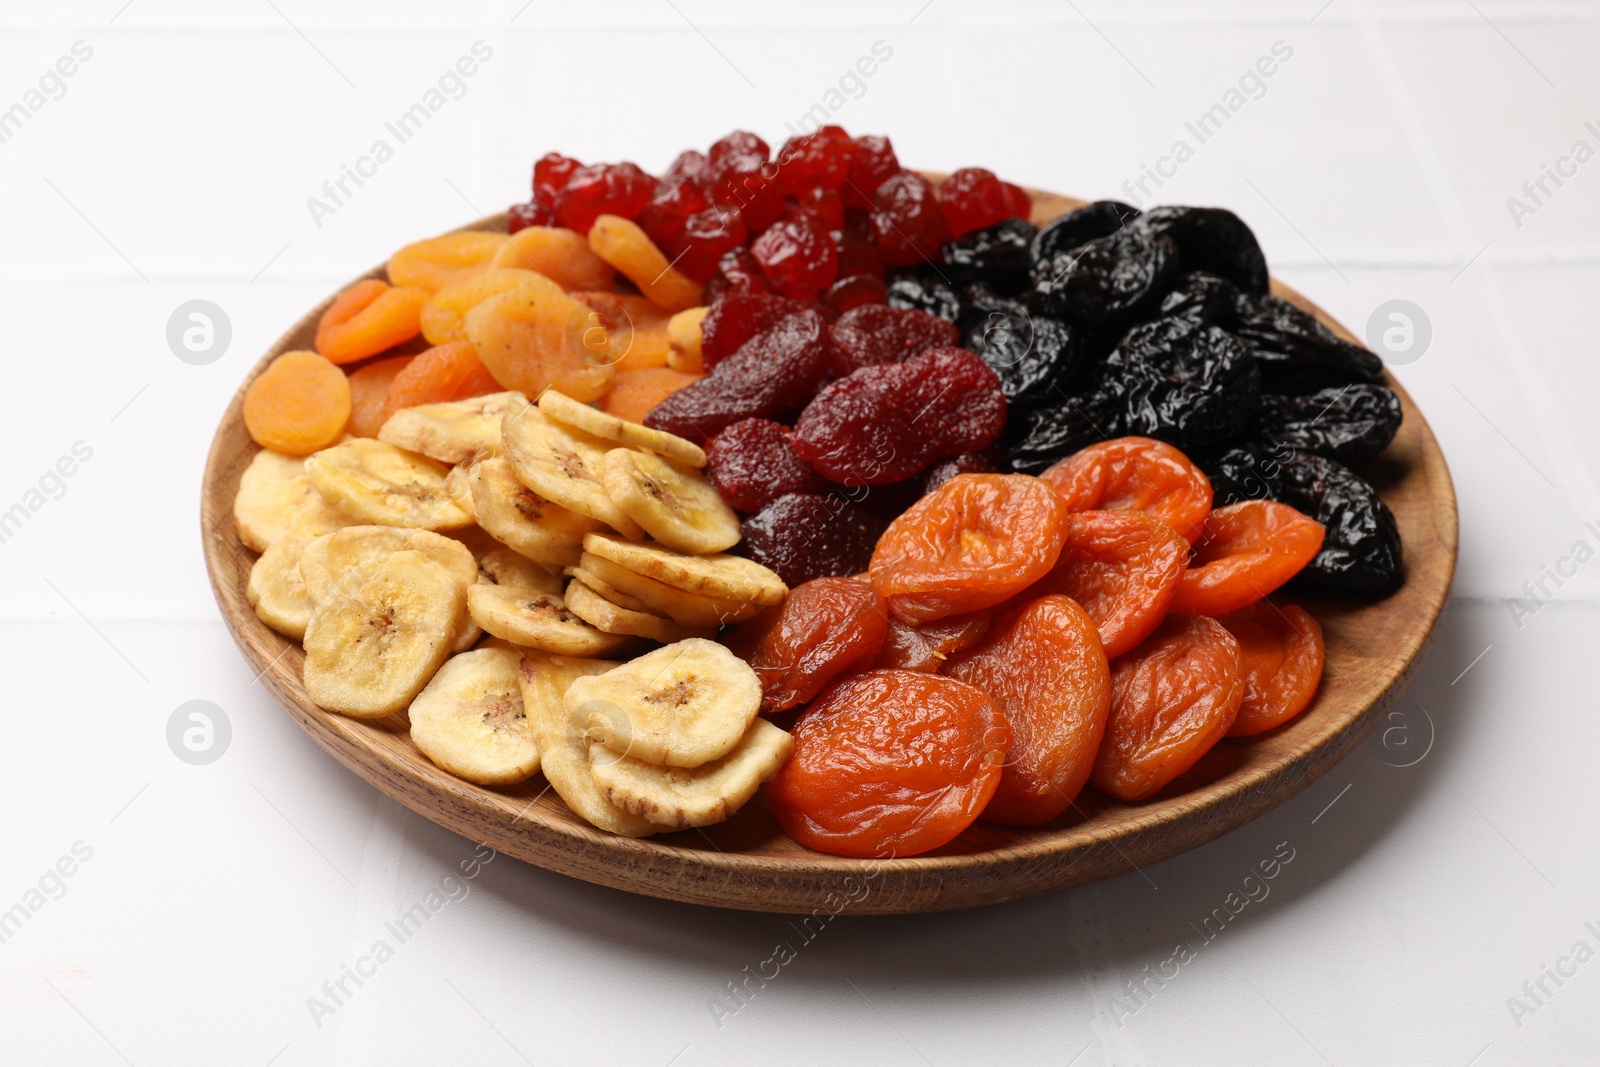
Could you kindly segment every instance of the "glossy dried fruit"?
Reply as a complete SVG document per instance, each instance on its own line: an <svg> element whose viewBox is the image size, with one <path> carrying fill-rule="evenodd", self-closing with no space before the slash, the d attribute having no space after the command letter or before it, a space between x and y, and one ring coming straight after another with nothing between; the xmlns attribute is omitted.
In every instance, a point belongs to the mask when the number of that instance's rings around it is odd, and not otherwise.
<svg viewBox="0 0 1600 1067"><path fill-rule="evenodd" d="M498 392L504 389L477 356L470 342L463 341L430 348L419 354L395 375L385 395L380 416L380 427L396 410L420 405L456 401Z"/></svg>
<svg viewBox="0 0 1600 1067"><path fill-rule="evenodd" d="M735 354L718 362L705 378L671 395L649 414L645 424L703 444L733 423L748 418L782 419L798 410L814 393L825 372L828 353L827 327L822 315L812 310L787 316L743 344Z"/></svg>
<svg viewBox="0 0 1600 1067"><path fill-rule="evenodd" d="M386 396L393 379L415 358L411 356L395 356L365 364L349 374L349 386L351 397L351 412L345 431L358 437L375 437L385 417L383 411Z"/></svg>
<svg viewBox="0 0 1600 1067"><path fill-rule="evenodd" d="M1059 216L1041 227L1031 249L1035 261L1043 261L1085 245L1092 241L1112 235L1141 213L1137 209L1123 202L1106 200L1093 202Z"/></svg>
<svg viewBox="0 0 1600 1067"><path fill-rule="evenodd" d="M1139 647L1112 663L1112 701L1105 734L1091 774L1091 782L1101 792L1128 802L1146 799L1188 770L1230 730L1236 718L1244 692L1239 644L1217 620L1197 615L1173 615Z"/></svg>
<svg viewBox="0 0 1600 1067"><path fill-rule="evenodd" d="M773 288L785 296L813 302L820 292L832 284L837 274L837 255L829 234L816 222L805 216L779 220L766 229L751 245L751 253L762 268Z"/></svg>
<svg viewBox="0 0 1600 1067"><path fill-rule="evenodd" d="M866 569L887 522L856 503L834 496L790 492L771 501L743 522L741 551L751 559L776 572L790 587L819 578L858 574Z"/></svg>
<svg viewBox="0 0 1600 1067"><path fill-rule="evenodd" d="M958 454L940 461L927 469L919 478L919 496L933 492L958 475L970 473L997 473L994 464L982 454L971 452Z"/></svg>
<svg viewBox="0 0 1600 1067"><path fill-rule="evenodd" d="M844 576L814 579L792 588L784 603L741 625L728 639L728 646L754 670L762 685L762 714L773 714L810 702L835 678L866 668L875 661L890 623L886 603L868 584Z"/></svg>
<svg viewBox="0 0 1600 1067"><path fill-rule="evenodd" d="M1205 272L1194 272L1183 275L1162 299L1159 309L1159 317L1181 317L1202 325L1214 325L1231 330L1237 326L1237 307L1240 295L1237 287L1225 279Z"/></svg>
<svg viewBox="0 0 1600 1067"><path fill-rule="evenodd" d="M936 674L950 657L977 644L991 629L992 611L985 609L970 614L953 616L916 627L892 617L881 649L872 667L878 669L898 668Z"/></svg>
<svg viewBox="0 0 1600 1067"><path fill-rule="evenodd" d="M1176 249L1170 240L1128 226L1105 237L1099 238L1069 252L1058 253L1037 263L1034 276L1033 301L1037 310L1052 316L1098 323L1125 322L1155 307L1178 269Z"/></svg>
<svg viewBox="0 0 1600 1067"><path fill-rule="evenodd" d="M1022 475L970 474L958 476L914 504L888 527L872 556L869 571L872 585L889 600L894 615L914 625L994 606L1023 590L1055 568L1065 536L1066 506L1050 484Z"/></svg>
<svg viewBox="0 0 1600 1067"><path fill-rule="evenodd" d="M471 309L490 297L515 289L538 276L535 271L518 269L489 269L464 280L450 284L437 292L422 308L419 317L421 332L430 345L438 346L466 340L465 316Z"/></svg>
<svg viewBox="0 0 1600 1067"><path fill-rule="evenodd" d="M1179 318L1166 318L1133 328L1106 360L1108 373L1123 398L1123 423L1127 432L1159 438L1188 451L1217 446L1238 437L1252 421L1259 400L1260 368L1247 346L1228 332Z"/></svg>
<svg viewBox="0 0 1600 1067"><path fill-rule="evenodd" d="M583 165L579 160L551 151L535 162L532 174L531 190L534 201L553 208L559 193L566 188L572 177Z"/></svg>
<svg viewBox="0 0 1600 1067"><path fill-rule="evenodd" d="M631 162L590 164L576 169L556 197L554 205L555 213L562 226L586 235L599 215L610 214L631 220L639 215L650 201L657 181Z"/></svg>
<svg viewBox="0 0 1600 1067"><path fill-rule="evenodd" d="M420 288L432 293L486 270L505 242L505 237L495 232L474 230L449 233L408 244L393 255L385 268L389 283L396 287Z"/></svg>
<svg viewBox="0 0 1600 1067"><path fill-rule="evenodd" d="M794 441L797 452L823 476L844 486L877 485L900 481L922 471L934 461L962 452L983 450L996 440L1004 426L1006 407L998 378L981 359L962 348L939 348L902 363L880 364L863 368L825 387L806 407L796 425Z"/></svg>
<svg viewBox="0 0 1600 1067"><path fill-rule="evenodd" d="M915 172L903 171L883 181L873 193L872 236L889 265L911 265L940 258L942 246L951 236L933 186L928 180Z"/></svg>
<svg viewBox="0 0 1600 1067"><path fill-rule="evenodd" d="M793 731L794 748L789 759L765 788L767 802L782 829L803 846L831 854L883 858L912 856L946 844L969 826L988 803L998 784L1010 732L994 702L978 689L954 679L908 671L875 669L834 684L802 714Z"/></svg>
<svg viewBox="0 0 1600 1067"><path fill-rule="evenodd" d="M913 272L899 272L890 278L887 288L887 302L892 307L921 311L957 323L966 315L966 307L960 295L940 277Z"/></svg>
<svg viewBox="0 0 1600 1067"><path fill-rule="evenodd" d="M841 314L862 306L887 304L887 287L881 278L874 274L859 273L838 279L821 297L823 303Z"/></svg>
<svg viewBox="0 0 1600 1067"><path fill-rule="evenodd" d="M1015 295L1029 288L1034 261L1032 247L1038 233L1038 229L1021 218L1007 218L988 226L974 230L943 245L944 273L956 285L982 284L1003 295Z"/></svg>
<svg viewBox="0 0 1600 1067"><path fill-rule="evenodd" d="M338 295L320 318L314 341L315 350L334 364L352 363L379 354L419 335L421 310L431 297L427 290L411 287L392 287L381 280L369 279L357 283Z"/></svg>
<svg viewBox="0 0 1600 1067"><path fill-rule="evenodd" d="M1403 578L1402 546L1396 518L1371 484L1342 464L1311 454L1296 453L1281 464L1279 499L1313 517L1327 531L1320 550L1301 573L1297 583L1327 595L1383 596L1393 591Z"/></svg>
<svg viewBox="0 0 1600 1067"><path fill-rule="evenodd" d="M935 348L954 346L960 344L960 331L952 322L920 311L874 304L848 311L840 316L831 331L833 351L830 369L835 376L842 378L865 366L906 361Z"/></svg>
<svg viewBox="0 0 1600 1067"><path fill-rule="evenodd" d="M830 234L840 228L844 224L845 210L842 199L835 189L818 187L804 191L786 211L786 217L806 216Z"/></svg>
<svg viewBox="0 0 1600 1067"><path fill-rule="evenodd" d="M1070 511L1142 511L1157 517L1192 543L1199 538L1212 506L1213 489L1203 471L1181 452L1168 444L1145 437L1121 437L1086 447L1040 475L1060 492Z"/></svg>
<svg viewBox="0 0 1600 1067"><path fill-rule="evenodd" d="M584 236L572 230L550 224L524 228L503 241L490 264L491 269L511 269L532 271L542 275L568 291L609 291L615 287L615 275L612 267L593 252Z"/></svg>
<svg viewBox="0 0 1600 1067"><path fill-rule="evenodd" d="M479 358L502 386L534 397L550 386L574 399L587 402L604 394L615 375L609 337L597 314L548 279L536 278L518 289L489 298L472 309L466 316L466 333Z"/></svg>
<svg viewBox="0 0 1600 1067"><path fill-rule="evenodd" d="M1302 570L1317 554L1325 538L1323 525L1285 504L1256 499L1216 509L1205 520L1204 531L1170 606L1173 612L1218 615L1241 609L1274 591Z"/></svg>
<svg viewBox="0 0 1600 1067"><path fill-rule="evenodd" d="M627 277L653 303L671 313L701 304L701 285L676 270L662 252L636 223L613 214L601 214L594 221L588 233L590 248L600 257Z"/></svg>
<svg viewBox="0 0 1600 1067"><path fill-rule="evenodd" d="M533 201L512 204L507 211L507 235L514 235L524 229L532 227L552 227L556 225L556 219L553 209L543 204Z"/></svg>
<svg viewBox="0 0 1600 1067"><path fill-rule="evenodd" d="M840 189L848 207L871 208L873 204L873 195L882 183L901 169L889 137L880 135L864 135L853 139L846 183Z"/></svg>
<svg viewBox="0 0 1600 1067"><path fill-rule="evenodd" d="M690 217L712 208L712 202L708 192L702 185L687 177L677 176L662 179L656 187L650 201L640 213L636 221L657 247L670 253L676 248Z"/></svg>
<svg viewBox="0 0 1600 1067"><path fill-rule="evenodd" d="M810 133L790 138L780 149L777 157L780 186L787 195L799 196L816 187L834 191L844 184L849 175L854 146L847 132L839 125L825 125Z"/></svg>
<svg viewBox="0 0 1600 1067"><path fill-rule="evenodd" d="M682 232L671 246L675 267L688 277L701 282L710 281L718 275L719 268L730 254L737 252L743 256L734 260L739 263L749 260L750 268L765 286L764 276L760 275L759 267L742 247L748 239L747 227L737 208L719 208L713 207L695 214L686 221Z"/></svg>
<svg viewBox="0 0 1600 1067"><path fill-rule="evenodd" d="M1039 408L1014 412L1008 422L1004 446L1005 459L1020 473L1039 473L1090 444L1123 434L1123 404L1121 396L1098 374L1070 389L1059 389L1054 403Z"/></svg>
<svg viewBox="0 0 1600 1067"><path fill-rule="evenodd" d="M1275 447L1315 453L1349 466L1359 466L1376 458L1392 441L1402 421L1402 409L1398 396L1386 386L1377 384L1353 384L1302 395L1262 395L1253 432Z"/></svg>
<svg viewBox="0 0 1600 1067"><path fill-rule="evenodd" d="M1065 594L1081 605L1095 623L1106 656L1113 659L1133 649L1161 624L1177 591L1188 560L1189 544L1175 530L1154 516L1138 511L1084 511L1068 515L1062 553L1055 568L1020 596L1019 600L1050 594Z"/></svg>
<svg viewBox="0 0 1600 1067"><path fill-rule="evenodd" d="M643 424L649 412L668 397L700 380L703 376L699 374L682 372L665 367L618 370L611 389L601 400L602 409L618 417Z"/></svg>
<svg viewBox="0 0 1600 1067"><path fill-rule="evenodd" d="M1265 257L1251 229L1234 212L1214 207L1163 206L1150 209L1134 220L1132 227L1172 240L1176 247L1183 272L1202 271L1225 277L1246 292L1266 294L1269 281Z"/></svg>
<svg viewBox="0 0 1600 1067"><path fill-rule="evenodd" d="M1053 595L1034 600L1001 621L982 645L951 660L943 673L987 692L1005 717L1012 734L999 786L980 817L999 824L1025 826L1047 822L1066 811L1087 781L1103 736L1110 706L1110 670L1092 619L1068 596Z"/></svg>
<svg viewBox="0 0 1600 1067"><path fill-rule="evenodd" d="M671 313L655 302L642 296L609 292L574 291L569 294L594 312L583 324L583 330L598 325L605 329L608 339L607 355L617 372L666 366L671 350L669 327Z"/></svg>
<svg viewBox="0 0 1600 1067"><path fill-rule="evenodd" d="M1367 349L1340 338L1312 315L1275 296L1241 293L1235 303L1235 322L1228 328L1250 344L1260 366L1265 389L1278 393L1308 392L1327 387L1382 380L1382 360Z"/></svg>
<svg viewBox="0 0 1600 1067"><path fill-rule="evenodd" d="M1014 215L1020 203L1011 191L1015 187L1001 181L993 172L983 168L961 168L952 173L939 188L941 207L951 235L956 238L990 226Z"/></svg>
<svg viewBox="0 0 1600 1067"><path fill-rule="evenodd" d="M701 348L703 364L709 370L736 352L750 339L766 331L787 316L806 310L807 306L804 302L777 295L728 293L714 300L701 322Z"/></svg>
<svg viewBox="0 0 1600 1067"><path fill-rule="evenodd" d="M709 187L713 177L708 157L703 153L692 149L681 152L672 162L662 177L663 182L678 177L686 178L704 187Z"/></svg>
<svg viewBox="0 0 1600 1067"><path fill-rule="evenodd" d="M973 310L965 334L965 346L979 355L999 376L1008 405L1015 410L1057 405L1065 394L1062 386L1078 377L1080 369L1090 360L1087 347L1077 329L1057 320L1032 314L1010 301L993 301L987 308L983 299L968 301Z"/></svg>
<svg viewBox="0 0 1600 1067"><path fill-rule="evenodd" d="M794 452L790 430L778 423L763 419L747 419L729 426L714 437L706 447L706 474L730 506L747 513L757 512L777 498L792 493L817 494L823 491L826 482Z"/></svg>
<svg viewBox="0 0 1600 1067"><path fill-rule="evenodd" d="M1264 599L1249 607L1218 619L1240 643L1244 693L1239 712L1227 736L1247 736L1266 731L1287 722L1305 710L1315 696L1324 668L1324 641L1321 626L1308 612L1293 604L1276 605Z"/></svg>
<svg viewBox="0 0 1600 1067"><path fill-rule="evenodd" d="M292 351L279 355L252 381L246 392L242 407L243 421L253 441L265 448L292 455L306 455L332 445L343 431L351 411L351 392L346 374L316 352Z"/></svg>
<svg viewBox="0 0 1600 1067"><path fill-rule="evenodd" d="M843 277L864 273L883 280L887 274L882 254L868 234L852 225L852 213L847 210L845 226L832 230L839 264L838 274ZM853 219L863 227L867 228L866 213L856 213Z"/></svg>

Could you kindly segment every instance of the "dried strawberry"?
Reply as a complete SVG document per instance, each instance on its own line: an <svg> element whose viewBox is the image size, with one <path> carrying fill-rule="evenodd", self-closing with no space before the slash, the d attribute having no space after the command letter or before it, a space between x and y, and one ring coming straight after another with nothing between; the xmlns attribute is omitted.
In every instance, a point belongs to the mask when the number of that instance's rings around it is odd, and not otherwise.
<svg viewBox="0 0 1600 1067"><path fill-rule="evenodd" d="M711 209L711 199L705 189L691 179L682 176L664 179L658 184L650 201L635 220L658 249L669 250L674 249L690 218L698 213ZM716 261L714 257L711 262L713 269Z"/></svg>
<svg viewBox="0 0 1600 1067"><path fill-rule="evenodd" d="M778 423L763 419L745 419L724 429L708 443L706 472L726 502L740 512L755 513L773 500L788 493L820 493L827 483L794 452L790 430Z"/></svg>
<svg viewBox="0 0 1600 1067"><path fill-rule="evenodd" d="M708 187L713 179L709 161L706 155L696 150L686 150L677 156L662 177L663 181L673 178L682 177L687 178L704 187Z"/></svg>
<svg viewBox="0 0 1600 1067"><path fill-rule="evenodd" d="M847 180L841 191L847 205L862 208L871 208L874 192L886 179L899 172L901 168L888 136L864 135L853 140Z"/></svg>
<svg viewBox="0 0 1600 1067"><path fill-rule="evenodd" d="M600 214L613 214L630 219L636 217L650 201L657 182L633 163L625 162L614 164L591 164L575 170L567 184L556 197L555 212L560 225L586 234Z"/></svg>
<svg viewBox="0 0 1600 1067"><path fill-rule="evenodd" d="M818 578L862 574L867 568L875 546L888 523L852 502L825 495L794 493L776 498L742 524L742 553L777 572L791 588Z"/></svg>
<svg viewBox="0 0 1600 1067"><path fill-rule="evenodd" d="M508 211L507 232L514 233L531 226L556 226L555 215L549 207L536 201L530 201L512 205Z"/></svg>
<svg viewBox="0 0 1600 1067"><path fill-rule="evenodd" d="M779 184L788 195L798 196L811 188L838 189L848 179L853 146L850 137L842 127L828 124L812 133L792 138L781 147L777 159L780 167Z"/></svg>
<svg viewBox="0 0 1600 1067"><path fill-rule="evenodd" d="M882 278L872 274L862 273L839 278L822 296L823 303L842 314L861 306L885 304L887 300L887 288Z"/></svg>
<svg viewBox="0 0 1600 1067"><path fill-rule="evenodd" d="M837 269L836 251L827 232L807 216L802 215L797 218L778 221L763 232L751 245L751 253L762 267L774 289L783 295L802 300L815 301L819 293L835 280Z"/></svg>
<svg viewBox="0 0 1600 1067"><path fill-rule="evenodd" d="M937 348L906 362L869 365L827 386L807 406L796 424L794 443L797 453L827 479L847 486L889 484L915 475L939 459L963 452L980 451L997 439L1005 424L1006 404L997 374L979 357L963 348Z"/></svg>
<svg viewBox="0 0 1600 1067"><path fill-rule="evenodd" d="M807 310L806 302L775 295L730 293L715 300L701 322L701 348L704 367L709 371L725 358L733 354L750 339L769 329L782 318Z"/></svg>
<svg viewBox="0 0 1600 1067"><path fill-rule="evenodd" d="M735 422L750 418L782 419L795 413L812 396L826 371L828 344L826 319L814 309L788 316L743 344L736 353L720 361L706 377L670 395L647 414L645 424L703 444Z"/></svg>
<svg viewBox="0 0 1600 1067"><path fill-rule="evenodd" d="M771 288L760 266L745 247L736 247L725 253L718 263L717 272L707 284L706 298L713 301L729 294L771 294Z"/></svg>
<svg viewBox="0 0 1600 1067"><path fill-rule="evenodd" d="M931 349L959 345L961 330L953 323L925 312L874 304L853 309L841 315L832 332L833 353L830 368L834 376L842 378L863 367L876 364L907 361Z"/></svg>
<svg viewBox="0 0 1600 1067"><path fill-rule="evenodd" d="M540 158L534 165L532 181L533 200L553 209L558 194L567 186L573 174L582 167L581 161L552 152Z"/></svg>
<svg viewBox="0 0 1600 1067"><path fill-rule="evenodd" d="M959 237L967 233L985 228L1013 215L1013 195L1008 190L1017 188L1003 182L992 172L983 168L963 168L951 174L938 191L942 209L952 237Z"/></svg>
<svg viewBox="0 0 1600 1067"><path fill-rule="evenodd" d="M941 258L940 246L951 238L932 183L915 172L903 171L886 180L876 189L873 200L875 210L871 218L873 238L890 266L906 266Z"/></svg>

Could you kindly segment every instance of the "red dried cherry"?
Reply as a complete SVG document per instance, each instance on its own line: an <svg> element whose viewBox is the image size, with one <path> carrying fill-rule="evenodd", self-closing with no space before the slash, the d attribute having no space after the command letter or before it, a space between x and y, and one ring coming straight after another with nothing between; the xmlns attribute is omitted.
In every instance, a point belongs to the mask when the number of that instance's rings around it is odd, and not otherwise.
<svg viewBox="0 0 1600 1067"><path fill-rule="evenodd" d="M780 149L777 159L780 166L779 183L787 194L797 196L812 188L837 189L848 179L853 146L850 137L842 127L829 124L811 133L791 138Z"/></svg>
<svg viewBox="0 0 1600 1067"><path fill-rule="evenodd" d="M822 296L822 301L841 315L862 306L886 304L887 298L887 288L882 278L873 274L859 273L837 279Z"/></svg>
<svg viewBox="0 0 1600 1067"><path fill-rule="evenodd" d="M748 238L748 233L739 210L728 207L710 207L687 218L681 232L666 250L672 255L674 268L694 280L704 282L715 276L724 257L735 250L741 251Z"/></svg>
<svg viewBox="0 0 1600 1067"><path fill-rule="evenodd" d="M873 195L872 237L890 266L905 266L942 259L941 246L950 239L950 233L932 184L916 172L902 171L881 183Z"/></svg>
<svg viewBox="0 0 1600 1067"><path fill-rule="evenodd" d="M713 177L709 161L706 155L696 150L685 150L676 157L662 176L663 181L678 177L687 178L706 188L711 184Z"/></svg>
<svg viewBox="0 0 1600 1067"><path fill-rule="evenodd" d="M864 135L853 140L847 180L841 191L847 205L867 209L872 209L874 192L889 177L899 172L901 168L889 137L880 135Z"/></svg>
<svg viewBox="0 0 1600 1067"><path fill-rule="evenodd" d="M613 164L590 164L574 171L565 187L557 194L555 207L556 217L563 226L586 234L600 214L613 214L629 219L635 218L649 202L657 182L631 162Z"/></svg>
<svg viewBox="0 0 1600 1067"><path fill-rule="evenodd" d="M658 184L650 201L640 213L636 221L657 248L671 254L691 217L712 207L709 195L700 185L685 177L666 178ZM713 268L722 251L727 249L721 249L711 261Z"/></svg>
<svg viewBox="0 0 1600 1067"><path fill-rule="evenodd" d="M736 247L724 253L717 267L717 272L707 284L706 299L714 301L728 294L771 294L771 288L760 266L745 247Z"/></svg>
<svg viewBox="0 0 1600 1067"><path fill-rule="evenodd" d="M547 205L534 201L512 205L508 211L508 220L507 229L508 233L515 233L532 226L556 226L555 214Z"/></svg>
<svg viewBox="0 0 1600 1067"><path fill-rule="evenodd" d="M532 182L532 194L535 201L553 209L558 194L567 186L573 174L583 166L578 160L552 152L542 157L534 164Z"/></svg>
<svg viewBox="0 0 1600 1067"><path fill-rule="evenodd" d="M952 237L958 237L973 231L986 228L1015 214L1016 200L1011 190L1017 188L1003 182L992 172L983 168L963 168L951 174L939 189L941 206Z"/></svg>
<svg viewBox="0 0 1600 1067"><path fill-rule="evenodd" d="M763 269L773 287L784 296L813 302L819 293L835 280L837 268L836 252L827 232L806 215L780 220L764 231L751 246L751 253Z"/></svg>

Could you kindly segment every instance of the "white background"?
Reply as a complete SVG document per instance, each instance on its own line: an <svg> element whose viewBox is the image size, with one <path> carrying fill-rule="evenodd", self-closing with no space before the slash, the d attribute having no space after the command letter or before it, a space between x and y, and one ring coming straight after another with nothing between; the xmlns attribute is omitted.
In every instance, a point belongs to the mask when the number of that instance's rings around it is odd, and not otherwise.
<svg viewBox="0 0 1600 1067"><path fill-rule="evenodd" d="M1507 1001L1600 926L1594 681L1600 565L1588 564L1532 617L1515 619L1510 601L1581 538L1597 548L1600 386L1600 162L1590 162L1517 226L1505 202L1582 139L1600 149L1600 4L1482 0L1275 0L1256 4L856 2L761 5L679 0L616 4L105 0L0 9L0 110L81 39L93 57L0 150L0 511L81 440L94 454L0 551L0 910L21 899L76 842L93 855L0 949L0 1061L31 1064L750 1063L1438 1063L1591 1062L1600 1043L1600 962L1587 961L1520 1018ZM497 858L334 1015L315 1023L306 1002L383 934L383 925L471 857L473 846L390 803L319 752L254 681L218 619L201 564L197 515L201 464L217 418L247 367L306 307L401 244L526 198L530 161L547 150L662 169L678 150L748 126L773 142L879 39L894 53L836 118L854 132L888 132L906 164L939 170L980 163L1019 183L1113 197L1280 39L1294 54L1159 193L1160 201L1230 205L1254 225L1276 271L1358 331L1383 301L1408 298L1427 311L1434 338L1423 358L1397 369L1444 445L1461 503L1461 565L1440 635L1397 717L1323 780L1248 828L1181 858L1082 890L967 913L837 920L720 1028L707 1004L793 933L786 919L642 900ZM495 52L466 88L320 228L305 203L480 38ZM1284 841L1296 857L1227 929L1130 1017L1123 983L1154 969ZM208 367L180 363L164 340L172 309L195 297L217 302L233 323L231 348ZM213 700L232 721L232 744L218 763L189 767L167 749L167 717L189 699Z"/></svg>

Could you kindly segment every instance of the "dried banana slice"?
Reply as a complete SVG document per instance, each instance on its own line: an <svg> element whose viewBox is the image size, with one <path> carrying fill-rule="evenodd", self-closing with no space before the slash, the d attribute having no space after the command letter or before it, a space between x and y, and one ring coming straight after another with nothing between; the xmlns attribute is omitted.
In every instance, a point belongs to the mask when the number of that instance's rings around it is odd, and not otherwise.
<svg viewBox="0 0 1600 1067"><path fill-rule="evenodd" d="M472 508L479 524L495 539L536 562L555 568L573 565L581 555L583 536L601 529L601 523L546 499L524 485L513 473L511 464L503 457L491 457L472 463L463 476L472 498Z"/></svg>
<svg viewBox="0 0 1600 1067"><path fill-rule="evenodd" d="M706 630L697 634L689 632L670 619L647 613L628 609L610 601L580 580L575 579L568 583L565 594L565 605L577 616L605 633L635 636L666 644L680 641L692 636L711 637L712 633Z"/></svg>
<svg viewBox="0 0 1600 1067"><path fill-rule="evenodd" d="M788 732L758 717L730 753L694 768L668 767L617 754L595 741L589 746L594 781L613 805L635 814L666 830L708 826L726 820L753 796L762 783L774 776L792 751L792 740Z"/></svg>
<svg viewBox="0 0 1600 1067"><path fill-rule="evenodd" d="M406 708L432 677L448 655L465 613L464 597L458 579L426 554L406 549L375 561L363 562L346 574L327 600L316 599L304 638L305 655L304 682L308 696L323 709L358 718L379 718Z"/></svg>
<svg viewBox="0 0 1600 1067"><path fill-rule="evenodd" d="M634 543L599 533L586 535L583 544L584 550L634 572L688 592L766 606L780 604L788 593L787 587L775 572L748 559L724 554L698 556L679 553L658 546Z"/></svg>
<svg viewBox="0 0 1600 1067"><path fill-rule="evenodd" d="M518 480L541 497L605 524L628 538L641 538L644 532L610 499L603 480L604 456L613 443L553 421L535 407L506 414L502 428L503 447Z"/></svg>
<svg viewBox="0 0 1600 1067"><path fill-rule="evenodd" d="M343 583L345 576L361 565L380 562L400 551L417 551L442 566L463 593L478 579L478 565L470 550L458 540L430 531L371 525L348 527L317 538L307 546L300 559L300 571L306 589L313 603L331 598Z"/></svg>
<svg viewBox="0 0 1600 1067"><path fill-rule="evenodd" d="M469 525L473 518L451 500L444 486L446 468L437 461L379 440L356 438L313 454L305 460L308 480L318 492L356 522L435 530L453 529Z"/></svg>
<svg viewBox="0 0 1600 1067"><path fill-rule="evenodd" d="M761 606L753 601L740 601L687 592L630 570L592 553L584 552L574 574L618 604L665 616L687 627L703 629L744 621L761 611ZM597 581L627 599L613 598Z"/></svg>
<svg viewBox="0 0 1600 1067"><path fill-rule="evenodd" d="M307 546L321 536L347 526L350 520L314 491L291 520L287 529L277 536L252 566L246 589L247 599L263 622L278 633L296 640L302 639L311 614L312 604L300 571L301 558Z"/></svg>
<svg viewBox="0 0 1600 1067"><path fill-rule="evenodd" d="M563 697L575 679L615 669L617 663L602 660L578 659L532 651L525 654L518 670L523 703L541 758L541 767L551 786L574 813L601 829L626 837L645 837L658 831L655 825L610 803L596 784L589 763L589 744L582 727L573 723L566 711Z"/></svg>
<svg viewBox="0 0 1600 1067"><path fill-rule="evenodd" d="M631 611L654 614L645 603L625 593L601 578L591 570L585 569L580 562L579 566L565 569L563 573L568 577L581 582L613 604Z"/></svg>
<svg viewBox="0 0 1600 1067"><path fill-rule="evenodd" d="M604 462L604 484L613 502L652 537L665 546L681 552L699 554L720 552L738 543L741 535L740 519L699 471L646 452L620 448L607 452Z"/></svg>
<svg viewBox="0 0 1600 1067"><path fill-rule="evenodd" d="M242 544L256 552L264 552L274 539L287 529L294 516L309 499L317 496L305 476L304 456L292 456L263 449L257 453L242 475L233 508L234 521Z"/></svg>
<svg viewBox="0 0 1600 1067"><path fill-rule="evenodd" d="M758 712L762 689L754 671L725 646L711 640L690 638L650 652L606 673L574 681L565 698L568 713L587 728L590 737L616 753L667 766L695 767L726 755L738 744Z"/></svg>
<svg viewBox="0 0 1600 1067"><path fill-rule="evenodd" d="M448 658L409 707L410 735L417 747L439 767L466 780L483 785L508 785L526 780L539 769L540 755L524 710L518 671L521 652L497 646L466 652Z"/></svg>
<svg viewBox="0 0 1600 1067"><path fill-rule="evenodd" d="M541 566L509 548L495 547L478 557L478 582L516 590L527 590L559 596L562 592L564 584L560 575Z"/></svg>
<svg viewBox="0 0 1600 1067"><path fill-rule="evenodd" d="M702 447L678 436L628 421L575 400L554 390L546 390L538 399L539 409L550 418L591 435L634 448L648 450L697 468L706 466L707 458Z"/></svg>
<svg viewBox="0 0 1600 1067"><path fill-rule="evenodd" d="M487 632L521 647L580 657L605 655L624 647L630 640L627 636L607 634L591 626L567 608L561 597L529 590L510 589L496 585L474 584L467 592L468 609L473 619Z"/></svg>
<svg viewBox="0 0 1600 1067"><path fill-rule="evenodd" d="M378 431L379 440L448 464L464 463L480 452L490 453L499 452L502 420L506 414L526 408L529 402L521 392L507 391L458 401L428 404L397 410Z"/></svg>

